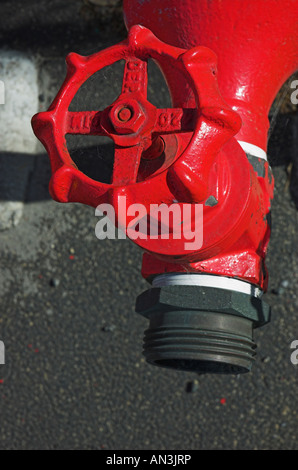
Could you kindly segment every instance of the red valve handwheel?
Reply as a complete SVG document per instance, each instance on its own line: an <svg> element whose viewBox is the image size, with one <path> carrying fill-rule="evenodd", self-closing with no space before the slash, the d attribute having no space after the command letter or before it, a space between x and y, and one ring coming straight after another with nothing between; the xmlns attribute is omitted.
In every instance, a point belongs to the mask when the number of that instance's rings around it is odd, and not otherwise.
<svg viewBox="0 0 298 470"><path fill-rule="evenodd" d="M32 124L36 135L47 149L51 161L52 173L50 191L53 198L60 202L81 202L95 207L102 203L110 202L117 206L118 195L126 195L128 203L141 203L148 207L152 203L161 204L205 202L216 191L217 207L204 207L204 229L208 236L203 240L202 257L220 251L220 239L226 242L245 213L249 217L247 209L251 183L252 171L241 148L232 137L241 128L241 119L223 100L218 89L216 77L216 55L206 47L196 47L188 51L171 46L160 41L144 26L132 26L127 40L86 58L73 53L67 57L67 76L57 96L47 112L39 113L33 117ZM88 177L77 168L68 151L65 138L66 134L78 134L108 136L115 142L115 153L111 184L98 182ZM186 77L197 104L197 109L181 108L158 109L147 101L147 61L150 57L158 62L167 60L177 74L182 74ZM102 111L69 112L69 107L74 97L84 82L97 71L122 59L126 61L121 94L115 102ZM184 255L183 240L176 240L172 247L168 240L137 240L136 242L145 249L165 256ZM160 158L161 153L165 163L149 174L141 170L141 162ZM208 229L208 224L214 224L214 216L222 230L220 234ZM222 157L220 151L223 146L230 152L230 161ZM231 211L235 223L227 224L223 223ZM187 140L174 139L186 133L190 136ZM236 179L244 184L241 192L237 186ZM118 213L118 223L122 216ZM235 238L235 233L231 238L231 243ZM222 180L219 186L218 177Z"/></svg>

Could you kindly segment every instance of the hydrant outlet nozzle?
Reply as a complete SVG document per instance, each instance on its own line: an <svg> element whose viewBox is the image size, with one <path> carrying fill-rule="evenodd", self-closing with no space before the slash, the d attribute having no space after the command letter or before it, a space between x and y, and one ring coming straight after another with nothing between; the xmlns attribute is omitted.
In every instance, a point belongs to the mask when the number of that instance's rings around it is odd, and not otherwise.
<svg viewBox="0 0 298 470"><path fill-rule="evenodd" d="M149 363L159 366L188 371L199 372L234 374L249 372L255 359L255 354L256 345L253 340L253 329L268 322L270 314L270 308L259 298L245 293L209 287L189 286L167 286L159 288L154 287L140 295L137 300L136 311L149 319L150 323L149 329L145 332L144 343L144 355Z"/></svg>

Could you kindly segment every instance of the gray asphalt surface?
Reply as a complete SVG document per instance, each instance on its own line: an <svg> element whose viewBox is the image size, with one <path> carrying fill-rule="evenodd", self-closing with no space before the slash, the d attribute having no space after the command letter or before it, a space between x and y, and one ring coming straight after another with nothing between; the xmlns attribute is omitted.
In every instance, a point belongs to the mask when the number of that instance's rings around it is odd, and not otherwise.
<svg viewBox="0 0 298 470"><path fill-rule="evenodd" d="M0 337L6 345L6 365L0 367L0 449L297 449L298 367L290 363L290 343L298 337L298 261L297 242L298 218L295 204L290 195L286 169L291 158L297 158L298 141L294 141L294 115L278 115L269 146L276 184L272 215L273 227L268 259L270 278L269 292L266 297L273 308L271 324L256 331L255 338L258 345L258 357L251 373L240 376L215 376L171 371L147 365L141 354L143 333L148 321L134 313L135 297L148 287L140 274L142 252L127 240L97 240L94 231L97 220L91 208L76 204L61 205L50 200L47 189L50 173L48 160L43 150L35 157L23 155L22 163L26 182L24 215L18 227L0 233ZM64 57L68 51L89 54L123 39L125 32L117 12L111 18L106 9L103 17L89 16L79 0L22 0L10 1L2 0L0 7L0 39L2 46L26 52L37 61L40 72L40 107L45 110L64 78ZM82 96L76 104L97 102L101 108L110 102L121 74L121 67L117 67L92 81L86 99ZM111 147L106 142L95 152L97 142L70 141L74 158L78 158L86 171L95 171L98 155L108 175ZM158 73L152 69L150 95L157 103L164 103L165 87ZM13 155L7 155L6 171L19 160Z"/></svg>

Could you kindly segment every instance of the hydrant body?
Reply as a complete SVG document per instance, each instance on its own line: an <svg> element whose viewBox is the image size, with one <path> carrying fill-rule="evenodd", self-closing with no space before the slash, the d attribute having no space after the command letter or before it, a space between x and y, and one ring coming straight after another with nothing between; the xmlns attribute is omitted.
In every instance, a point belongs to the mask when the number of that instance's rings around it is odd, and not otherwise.
<svg viewBox="0 0 298 470"><path fill-rule="evenodd" d="M267 139L269 124L268 115L270 107L278 91L284 82L298 68L298 5L295 0L270 2L270 9L266 0L240 1L228 0L210 2L206 0L166 0L161 4L156 0L142 2L124 0L124 16L128 27L134 24L140 24L149 28L161 39L176 46L188 49L196 45L206 46L216 53L218 62L218 81L220 92L225 100L241 117L242 125L236 137L258 171L264 189L263 200L267 200L267 211L270 204L273 189L271 172L266 161ZM196 263L189 266L189 271L198 272L207 272L220 275L235 276L259 285L266 290L267 280L264 256L270 234L263 236L263 247L259 246L250 251L248 246L239 244L239 232L236 246L226 254L221 250L220 259L207 256L202 263ZM174 106L192 107L194 98L182 77L177 78L165 60L162 64L162 70L169 85ZM177 266L162 266L149 257L145 256L143 270L145 278L157 272L177 271ZM236 179L241 182L241 190L245 184L241 178ZM182 267L181 272L186 270Z"/></svg>
<svg viewBox="0 0 298 470"><path fill-rule="evenodd" d="M270 107L278 91L287 78L298 69L298 18L298 6L296 0L274 0L269 2L265 0L216 0L211 2L207 0L165 0L161 3L157 0L140 1L136 0L124 0L124 17L128 28L137 23L149 28L160 39L172 45L186 49L199 45L208 47L216 53L218 61L218 82L221 93L226 102L241 115L242 126L237 135L237 139L257 146L266 151L267 145L267 133L269 128L268 115ZM192 101L187 86L181 86L182 77L179 77L179 84L165 62L162 69L167 79L175 105L191 105Z"/></svg>

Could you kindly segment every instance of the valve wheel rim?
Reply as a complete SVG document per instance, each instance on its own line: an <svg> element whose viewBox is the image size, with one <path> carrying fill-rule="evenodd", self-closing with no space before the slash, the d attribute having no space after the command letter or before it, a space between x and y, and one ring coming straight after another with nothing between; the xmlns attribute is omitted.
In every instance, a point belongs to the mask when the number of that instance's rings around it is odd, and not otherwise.
<svg viewBox="0 0 298 470"><path fill-rule="evenodd" d="M81 188L82 184L88 185L98 193L97 205L102 196L113 188L113 184L97 182L88 177L78 169L71 158L67 148L65 136L70 133L101 135L96 125L100 124L101 116L104 111L78 112L67 111L75 95L88 78L99 70L116 62L126 57L132 57L145 63L149 57L157 61L163 55L187 75L197 100L199 103L199 92L195 85L190 65L193 56L201 55L206 62L216 63L216 58L212 51L206 48L196 48L192 54L188 51L168 45L160 41L148 30L141 26L134 26L129 33L128 39L114 46L87 57L80 56L74 53L69 54L66 60L68 69L66 78L57 96L47 112L36 115L32 121L33 127L37 136L47 148L51 161L53 176L50 188L53 198L62 202L78 202L77 188ZM160 134L180 132L178 128L181 121L181 109L169 108L171 109L161 109L156 121L158 128L154 130ZM185 154L194 142L203 124L196 115L197 121L192 137L185 150L171 163L170 167L178 160L182 161ZM132 159L139 161L142 145L132 145L131 152L135 154ZM170 124L165 127L160 125L170 113L174 115ZM229 109L219 95L218 102L218 108L221 113L223 108ZM180 169L171 175L173 179L182 177ZM187 109L186 113L189 121L189 114L197 115L197 111ZM121 97L128 86L127 81L123 84ZM228 111L237 121L238 117L232 110ZM114 186L127 186L126 180ZM58 122L60 126L59 132L55 132L55 126ZM133 91L128 90L131 94L135 93L139 94L141 90ZM159 53L161 47L166 48L166 52ZM127 69L132 60L128 59L126 63ZM71 183L66 192L66 182ZM53 141L54 145L48 145L49 140ZM59 183L64 187L60 192ZM237 131L230 131L229 136ZM203 184L203 176L199 182ZM133 184L140 183L133 180ZM70 172L66 179L65 174ZM140 94L145 94L143 89ZM55 172L60 174L55 176Z"/></svg>

